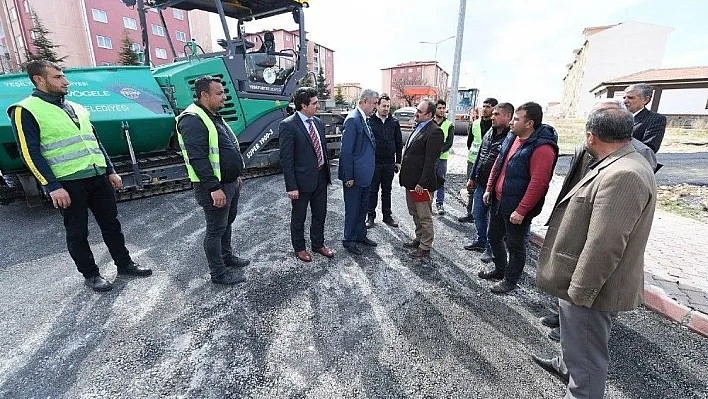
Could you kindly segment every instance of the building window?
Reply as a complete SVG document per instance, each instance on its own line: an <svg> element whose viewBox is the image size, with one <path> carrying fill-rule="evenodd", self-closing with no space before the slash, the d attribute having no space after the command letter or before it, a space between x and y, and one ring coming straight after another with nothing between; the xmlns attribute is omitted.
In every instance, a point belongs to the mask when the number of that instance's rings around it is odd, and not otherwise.
<svg viewBox="0 0 708 399"><path fill-rule="evenodd" d="M420 66L419 68L418 66L417 71L420 72L421 70Z"/></svg>
<svg viewBox="0 0 708 399"><path fill-rule="evenodd" d="M413 68L409 68L408 71L410 73L414 72L413 71Z"/></svg>
<svg viewBox="0 0 708 399"><path fill-rule="evenodd" d="M162 26L154 24L152 24L152 33L157 36L163 36L164 38L165 32L164 34L164 29Z"/></svg>
<svg viewBox="0 0 708 399"><path fill-rule="evenodd" d="M98 37L97 35L97 44L99 48L112 49L112 42L111 38L99 35Z"/></svg>
<svg viewBox="0 0 708 399"><path fill-rule="evenodd" d="M173 15L175 19L180 20L184 20L184 14L182 10L177 9L173 9Z"/></svg>
<svg viewBox="0 0 708 399"><path fill-rule="evenodd" d="M135 30L137 30L137 23L135 19L127 17L123 17L124 27L128 29Z"/></svg>
<svg viewBox="0 0 708 399"><path fill-rule="evenodd" d="M289 34L285 34L284 37L285 37L285 41L289 42L291 39L290 40L290 36Z"/></svg>
<svg viewBox="0 0 708 399"><path fill-rule="evenodd" d="M394 69L393 72L393 74L396 74L397 72L398 71Z"/></svg>
<svg viewBox="0 0 708 399"><path fill-rule="evenodd" d="M113 65L109 62L102 62L101 65L104 66L110 66Z"/></svg>
<svg viewBox="0 0 708 399"><path fill-rule="evenodd" d="M156 48L155 51L156 58L163 59L167 59L167 51L164 49L160 48Z"/></svg>
<svg viewBox="0 0 708 399"><path fill-rule="evenodd" d="M155 13L159 13L158 12L157 8L149 8L150 11Z"/></svg>
<svg viewBox="0 0 708 399"><path fill-rule="evenodd" d="M137 43L132 43L131 46L131 50L136 53L138 53L142 50L140 50L140 45Z"/></svg>
<svg viewBox="0 0 708 399"><path fill-rule="evenodd" d="M186 57L186 54L183 52L179 52L178 55L178 57L182 58Z"/></svg>
<svg viewBox="0 0 708 399"><path fill-rule="evenodd" d="M27 0L24 0L23 2L23 6L26 13L29 13L30 11L29 5Z"/></svg>
<svg viewBox="0 0 708 399"><path fill-rule="evenodd" d="M314 73L317 73L315 74L319 73L319 68L320 67L316 66L314 68Z"/></svg>
<svg viewBox="0 0 708 399"><path fill-rule="evenodd" d="M187 40L185 32L177 31L175 33L177 41L186 42Z"/></svg>
<svg viewBox="0 0 708 399"><path fill-rule="evenodd" d="M14 21L18 19L17 13L15 8L11 8L10 11L10 21Z"/></svg>
<svg viewBox="0 0 708 399"><path fill-rule="evenodd" d="M20 48L24 49L25 47L24 42L22 36L23 35L17 35L15 38L15 42L19 48Z"/></svg>
<svg viewBox="0 0 708 399"><path fill-rule="evenodd" d="M96 9L92 9L92 14L94 22L95 21L104 23L108 23L107 13L105 11Z"/></svg>

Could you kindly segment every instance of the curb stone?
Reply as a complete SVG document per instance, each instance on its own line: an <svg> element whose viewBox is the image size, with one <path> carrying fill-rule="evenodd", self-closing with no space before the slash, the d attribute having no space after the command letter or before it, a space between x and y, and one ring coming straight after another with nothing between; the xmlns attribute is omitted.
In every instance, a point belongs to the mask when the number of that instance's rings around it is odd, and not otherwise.
<svg viewBox="0 0 708 399"><path fill-rule="evenodd" d="M708 315L688 307L669 297L661 288L651 285L645 285L644 294L644 306L648 309L681 325L705 337L708 337ZM529 241L540 249L544 241L544 236L532 231Z"/></svg>

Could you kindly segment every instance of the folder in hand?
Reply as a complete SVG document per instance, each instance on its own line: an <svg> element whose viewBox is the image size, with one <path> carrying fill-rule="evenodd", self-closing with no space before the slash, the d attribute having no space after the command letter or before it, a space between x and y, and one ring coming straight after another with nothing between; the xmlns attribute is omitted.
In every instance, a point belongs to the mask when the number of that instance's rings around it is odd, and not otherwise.
<svg viewBox="0 0 708 399"><path fill-rule="evenodd" d="M427 202L431 200L431 195L428 189L424 189L422 193L418 193L414 190L409 190L412 198L414 202Z"/></svg>

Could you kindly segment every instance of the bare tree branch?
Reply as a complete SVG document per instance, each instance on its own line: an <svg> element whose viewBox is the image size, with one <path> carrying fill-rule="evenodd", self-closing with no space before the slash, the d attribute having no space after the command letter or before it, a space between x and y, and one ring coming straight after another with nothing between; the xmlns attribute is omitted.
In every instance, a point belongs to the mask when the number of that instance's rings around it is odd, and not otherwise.
<svg viewBox="0 0 708 399"><path fill-rule="evenodd" d="M420 77L414 77L409 76L401 78L395 79L392 80L391 87L393 94L398 98L407 102L407 106L413 106L413 102L415 98L415 95L411 95L410 93L406 94L405 89L410 87L414 87L429 86L427 80Z"/></svg>

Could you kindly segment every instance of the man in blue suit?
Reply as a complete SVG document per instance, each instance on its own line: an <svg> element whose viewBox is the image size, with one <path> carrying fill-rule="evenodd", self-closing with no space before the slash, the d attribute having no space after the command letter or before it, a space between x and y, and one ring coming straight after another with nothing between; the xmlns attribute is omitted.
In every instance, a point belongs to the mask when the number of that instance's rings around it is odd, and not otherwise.
<svg viewBox="0 0 708 399"><path fill-rule="evenodd" d="M339 160L339 168L338 177L343 183L343 191L345 206L345 220L343 246L350 252L357 255L363 253L356 243L374 247L378 245L368 237L365 222L368 210L369 188L375 169L375 140L372 132L366 121L367 117L372 116L378 100L378 93L372 90L366 89L361 94L357 108L348 115L344 122Z"/></svg>
<svg viewBox="0 0 708 399"><path fill-rule="evenodd" d="M331 179L323 123L315 115L318 111L317 91L313 88L303 87L296 90L293 98L293 102L297 111L292 115L281 122L279 126L280 158L287 194L292 201L292 210L290 227L292 244L297 258L304 262L311 262L312 256L306 249L304 234L304 225L309 204L312 214L310 232L311 247L313 251L331 259L335 253L324 245L324 228L327 209L327 185L331 184Z"/></svg>

